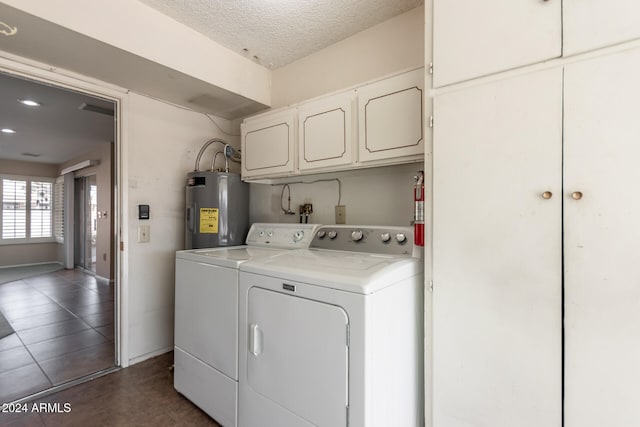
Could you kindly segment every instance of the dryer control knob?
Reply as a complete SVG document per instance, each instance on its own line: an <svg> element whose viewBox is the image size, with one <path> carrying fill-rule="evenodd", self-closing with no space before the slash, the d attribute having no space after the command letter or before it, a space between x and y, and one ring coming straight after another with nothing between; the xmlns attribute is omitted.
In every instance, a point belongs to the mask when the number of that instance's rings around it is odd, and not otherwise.
<svg viewBox="0 0 640 427"><path fill-rule="evenodd" d="M354 230L351 234L351 236L354 241L358 241L362 240L363 236L363 232L360 230Z"/></svg>
<svg viewBox="0 0 640 427"><path fill-rule="evenodd" d="M390 233L386 232L384 233L382 233L380 237L381 237L382 242L386 243L390 241L391 237Z"/></svg>
<svg viewBox="0 0 640 427"><path fill-rule="evenodd" d="M295 231L293 235L293 241L296 242L297 242L303 239L304 237L304 231L302 230L297 230L299 231Z"/></svg>
<svg viewBox="0 0 640 427"><path fill-rule="evenodd" d="M398 243L404 243L406 240L406 235L403 233L400 233L396 234L396 239Z"/></svg>
<svg viewBox="0 0 640 427"><path fill-rule="evenodd" d="M337 232L333 230L331 231L329 231L328 236L331 239L335 239L337 236Z"/></svg>
<svg viewBox="0 0 640 427"><path fill-rule="evenodd" d="M317 232L317 237L321 239L325 238L326 234L326 232L322 230L321 230Z"/></svg>
<svg viewBox="0 0 640 427"><path fill-rule="evenodd" d="M272 232L274 231L269 230L268 232L267 230L267 235L270 237L272 237L274 233Z"/></svg>

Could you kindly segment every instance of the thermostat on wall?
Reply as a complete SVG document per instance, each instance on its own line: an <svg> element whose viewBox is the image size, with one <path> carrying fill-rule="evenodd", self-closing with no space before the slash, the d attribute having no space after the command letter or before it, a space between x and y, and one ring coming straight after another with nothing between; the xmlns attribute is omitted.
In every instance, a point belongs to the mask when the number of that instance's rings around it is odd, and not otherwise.
<svg viewBox="0 0 640 427"><path fill-rule="evenodd" d="M138 205L138 218L141 220L148 220L150 217L150 209L149 205Z"/></svg>

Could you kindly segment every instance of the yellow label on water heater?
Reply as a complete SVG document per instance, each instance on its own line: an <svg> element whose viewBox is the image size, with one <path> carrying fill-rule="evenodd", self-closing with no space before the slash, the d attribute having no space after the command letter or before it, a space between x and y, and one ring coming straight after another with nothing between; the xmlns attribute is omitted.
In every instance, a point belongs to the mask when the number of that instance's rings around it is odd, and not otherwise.
<svg viewBox="0 0 640 427"><path fill-rule="evenodd" d="M200 221L199 232L203 234L205 233L214 234L218 234L218 208L200 208Z"/></svg>

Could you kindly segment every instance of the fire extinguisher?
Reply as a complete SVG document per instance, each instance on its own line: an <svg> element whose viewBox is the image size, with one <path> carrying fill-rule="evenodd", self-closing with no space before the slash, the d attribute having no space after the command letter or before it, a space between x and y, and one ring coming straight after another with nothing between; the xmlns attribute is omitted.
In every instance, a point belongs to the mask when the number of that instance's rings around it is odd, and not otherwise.
<svg viewBox="0 0 640 427"><path fill-rule="evenodd" d="M418 174L414 177L415 181L414 192L414 202L415 206L414 221L414 243L418 246L424 246L424 175L424 171L418 171Z"/></svg>

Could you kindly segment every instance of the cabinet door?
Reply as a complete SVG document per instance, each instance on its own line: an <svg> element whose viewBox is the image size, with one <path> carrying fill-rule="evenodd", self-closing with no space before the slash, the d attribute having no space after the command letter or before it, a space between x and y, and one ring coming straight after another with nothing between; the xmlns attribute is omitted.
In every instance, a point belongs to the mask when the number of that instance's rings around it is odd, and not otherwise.
<svg viewBox="0 0 640 427"><path fill-rule="evenodd" d="M298 111L299 141L299 170L304 170L350 164L352 157L352 104L355 92L350 92L306 103L300 106Z"/></svg>
<svg viewBox="0 0 640 427"><path fill-rule="evenodd" d="M433 78L434 88L560 56L561 52L561 0L524 0L520 1L508 0L491 0L487 1L467 0L434 0L434 42L433 61L434 69Z"/></svg>
<svg viewBox="0 0 640 427"><path fill-rule="evenodd" d="M626 41L640 37L640 3L636 0L563 0L563 33L564 55L569 55Z"/></svg>
<svg viewBox="0 0 640 427"><path fill-rule="evenodd" d="M359 162L382 161L400 157L412 156L419 159L424 153L424 128L423 124L424 116L424 69L416 70L365 86L357 89L358 103L359 139Z"/></svg>
<svg viewBox="0 0 640 427"><path fill-rule="evenodd" d="M286 176L294 171L295 151L295 109L289 109L282 112L264 115L247 119L243 122L241 131L242 143L242 178L247 178L265 176Z"/></svg>
<svg viewBox="0 0 640 427"><path fill-rule="evenodd" d="M640 381L640 268L638 245L640 241L640 200L637 193L640 180L640 122L638 118L638 102L640 95L640 50L636 49L567 66L565 72L565 168L564 172L565 318L565 426L570 427L588 427L595 426L624 427L640 425L640 410L638 390Z"/></svg>
<svg viewBox="0 0 640 427"><path fill-rule="evenodd" d="M561 426L562 388L561 177L562 167L562 70L551 69L439 95L434 100L433 257L433 426L556 427Z"/></svg>

